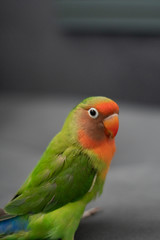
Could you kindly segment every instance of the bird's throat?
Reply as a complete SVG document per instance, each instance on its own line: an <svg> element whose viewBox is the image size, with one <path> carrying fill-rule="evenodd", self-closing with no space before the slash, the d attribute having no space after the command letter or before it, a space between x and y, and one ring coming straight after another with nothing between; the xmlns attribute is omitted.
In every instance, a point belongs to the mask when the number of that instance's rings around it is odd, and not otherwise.
<svg viewBox="0 0 160 240"><path fill-rule="evenodd" d="M115 141L114 139L111 139L104 141L98 146L92 149L95 154L98 155L99 158L106 163L107 166L110 166L111 161L114 155L116 149L115 145Z"/></svg>
<svg viewBox="0 0 160 240"><path fill-rule="evenodd" d="M104 178L108 170L112 159L116 150L115 141L114 137L113 139L106 138L101 141L99 139L99 141L91 139L90 137L83 132L81 132L83 131L79 132L79 141L81 145L85 148L90 149L101 161L105 162L106 166L106 169L104 169L104 174L103 172Z"/></svg>

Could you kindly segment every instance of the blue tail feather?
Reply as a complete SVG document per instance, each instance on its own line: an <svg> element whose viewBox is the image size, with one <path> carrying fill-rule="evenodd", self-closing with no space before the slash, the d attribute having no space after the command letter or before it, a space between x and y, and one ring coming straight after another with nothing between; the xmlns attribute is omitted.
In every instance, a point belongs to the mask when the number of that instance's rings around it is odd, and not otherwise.
<svg viewBox="0 0 160 240"><path fill-rule="evenodd" d="M10 234L20 231L25 230L23 231L27 231L28 221L29 220L25 217L19 216L15 217L12 217L14 218L7 219L0 221L0 234Z"/></svg>

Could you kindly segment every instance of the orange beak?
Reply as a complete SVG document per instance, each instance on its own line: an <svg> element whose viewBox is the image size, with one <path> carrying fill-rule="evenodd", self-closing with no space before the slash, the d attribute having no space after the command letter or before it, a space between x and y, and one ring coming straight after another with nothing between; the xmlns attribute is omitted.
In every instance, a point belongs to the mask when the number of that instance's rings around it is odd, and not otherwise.
<svg viewBox="0 0 160 240"><path fill-rule="evenodd" d="M105 128L105 131L106 135L112 138L114 138L116 135L118 131L119 125L119 120L118 115L119 114L115 113L104 119L103 123Z"/></svg>

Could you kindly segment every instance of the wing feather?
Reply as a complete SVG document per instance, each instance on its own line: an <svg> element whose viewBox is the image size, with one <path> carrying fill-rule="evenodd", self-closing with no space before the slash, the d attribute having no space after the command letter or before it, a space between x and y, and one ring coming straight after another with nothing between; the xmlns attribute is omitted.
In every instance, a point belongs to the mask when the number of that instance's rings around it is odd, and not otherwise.
<svg viewBox="0 0 160 240"><path fill-rule="evenodd" d="M96 173L95 169L91 165L89 157L81 152L77 152L74 148L69 150L65 151L63 155L59 155L54 159L54 163L49 163L46 169L38 170L37 166L13 199L6 205L5 209L8 213L16 215L30 214L34 213L43 212L47 212L52 211L70 202L75 201L79 199L87 193L91 187L95 177ZM51 165L54 165L56 168L50 169Z"/></svg>

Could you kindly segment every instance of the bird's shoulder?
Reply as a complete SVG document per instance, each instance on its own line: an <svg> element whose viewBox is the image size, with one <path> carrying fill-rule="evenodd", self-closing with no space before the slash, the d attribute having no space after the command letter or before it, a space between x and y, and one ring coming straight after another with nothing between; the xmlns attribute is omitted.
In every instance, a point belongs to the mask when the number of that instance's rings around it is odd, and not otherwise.
<svg viewBox="0 0 160 240"><path fill-rule="evenodd" d="M88 155L79 146L73 145L74 146L69 146L61 152L58 153L54 151L49 147L43 155L40 161L19 190L13 199L9 202L5 208L6 211L13 214L17 214L36 213L42 211L47 212L58 208L68 203L76 200L81 198L84 194L88 192L92 184L94 178L96 174L96 171L93 166ZM45 158L46 156L47 164Z"/></svg>

